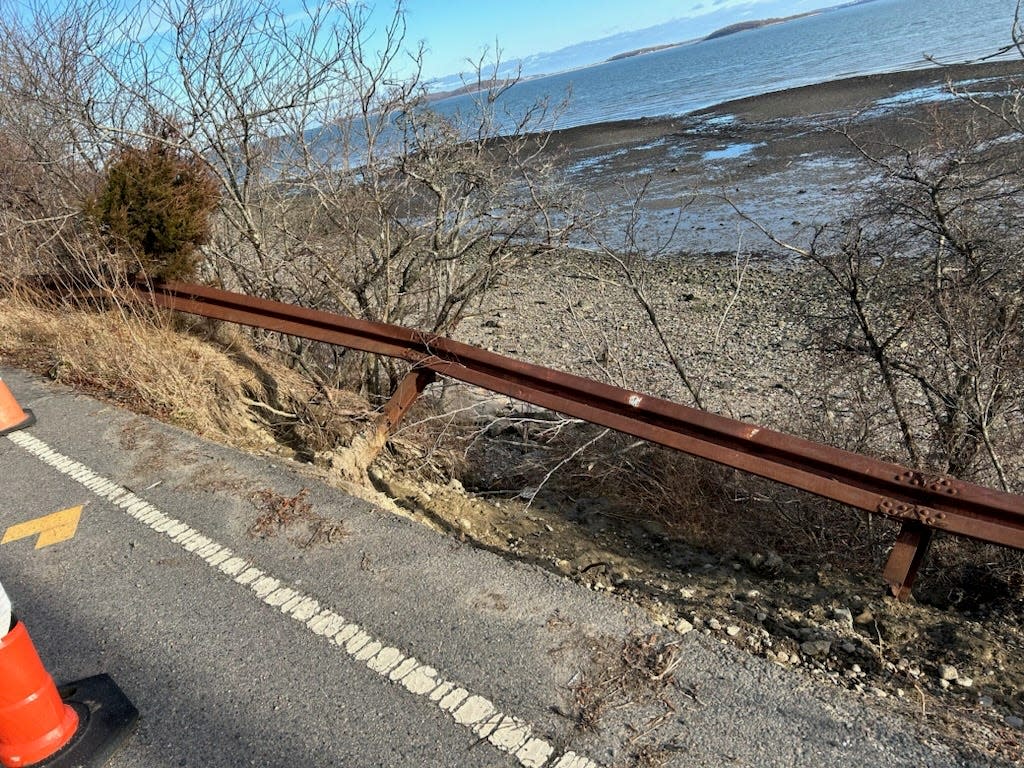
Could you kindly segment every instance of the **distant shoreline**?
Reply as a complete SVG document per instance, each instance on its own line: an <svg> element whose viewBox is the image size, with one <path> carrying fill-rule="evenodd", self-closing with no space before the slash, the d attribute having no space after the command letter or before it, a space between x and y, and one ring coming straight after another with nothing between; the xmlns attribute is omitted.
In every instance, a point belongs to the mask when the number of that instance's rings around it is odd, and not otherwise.
<svg viewBox="0 0 1024 768"><path fill-rule="evenodd" d="M873 0L859 0L859 2L826 7L783 17L774 17L737 22L715 30L706 35L681 41L652 45L618 53L608 57L599 63L607 63L681 47L714 40L744 32L794 21L852 5L875 1Z"/></svg>

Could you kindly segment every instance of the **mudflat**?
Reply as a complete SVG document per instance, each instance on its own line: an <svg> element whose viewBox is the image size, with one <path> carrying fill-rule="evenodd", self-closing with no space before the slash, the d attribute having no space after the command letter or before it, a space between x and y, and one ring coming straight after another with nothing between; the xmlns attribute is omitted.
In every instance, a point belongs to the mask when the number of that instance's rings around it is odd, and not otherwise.
<svg viewBox="0 0 1024 768"><path fill-rule="evenodd" d="M916 147L929 140L934 130L931 114L936 105L970 107L966 95L988 102L1007 94L1014 83L1024 77L1024 61L1013 59L854 77L727 102L684 116L611 122L556 131L549 145L565 179L604 211L602 233L611 240L622 230L626 206L642 192L640 227L659 237L677 226L672 250L683 253L722 253L744 248L764 250L770 243L736 214L735 208L785 239L795 238L812 227L841 216L871 181L856 143L867 144L882 153L888 147Z"/></svg>

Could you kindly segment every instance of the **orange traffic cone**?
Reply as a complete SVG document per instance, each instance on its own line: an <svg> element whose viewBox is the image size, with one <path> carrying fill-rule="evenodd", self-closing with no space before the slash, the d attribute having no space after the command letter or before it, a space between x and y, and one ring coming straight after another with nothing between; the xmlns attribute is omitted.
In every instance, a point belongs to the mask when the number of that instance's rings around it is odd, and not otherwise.
<svg viewBox="0 0 1024 768"><path fill-rule="evenodd" d="M0 764L6 768L32 766L42 768L62 768L66 766L101 766L131 731L139 713L107 675L99 675L58 689L43 665L23 623L12 616L8 598L0 584L0 629L10 628L0 639Z"/></svg>
<svg viewBox="0 0 1024 768"><path fill-rule="evenodd" d="M0 435L30 426L36 422L34 414L29 409L22 409L5 383L0 377Z"/></svg>
<svg viewBox="0 0 1024 768"><path fill-rule="evenodd" d="M0 678L3 682L0 692L0 763L9 767L30 765L41 761L55 753L67 744L75 734L79 724L79 715L72 706L63 702L52 679L45 669L23 624L19 620L0 642Z"/></svg>

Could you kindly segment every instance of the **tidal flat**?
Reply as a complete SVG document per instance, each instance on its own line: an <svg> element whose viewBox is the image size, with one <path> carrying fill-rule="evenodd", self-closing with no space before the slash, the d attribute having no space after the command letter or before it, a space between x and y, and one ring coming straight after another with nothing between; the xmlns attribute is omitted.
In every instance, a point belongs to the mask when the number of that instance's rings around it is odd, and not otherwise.
<svg viewBox="0 0 1024 768"><path fill-rule="evenodd" d="M856 214L858 200L879 176L864 159L861 147L881 155L899 148L917 149L933 138L932 112L939 106L970 110L966 93L989 104L1006 96L1024 75L1024 63L1018 59L854 77L727 102L680 117L609 122L558 131L552 137L548 150L564 181L602 212L598 232L610 244L619 244L634 201L642 193L637 231L658 244L674 233L664 252L679 254L720 254L740 251L777 252L760 227L786 242L804 242L815 228Z"/></svg>

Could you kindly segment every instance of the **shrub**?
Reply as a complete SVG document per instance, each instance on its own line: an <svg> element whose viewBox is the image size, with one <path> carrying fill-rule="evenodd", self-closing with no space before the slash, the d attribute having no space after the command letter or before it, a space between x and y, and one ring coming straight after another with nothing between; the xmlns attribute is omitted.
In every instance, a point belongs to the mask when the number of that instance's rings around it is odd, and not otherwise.
<svg viewBox="0 0 1024 768"><path fill-rule="evenodd" d="M107 169L99 190L87 206L87 213L100 227L110 249L130 253L148 278L162 280L189 278L194 276L200 260L198 247L208 239L210 228L209 216L217 202L217 185L209 170L201 161L177 148L170 142L171 132L166 130L142 147L123 148Z"/></svg>

